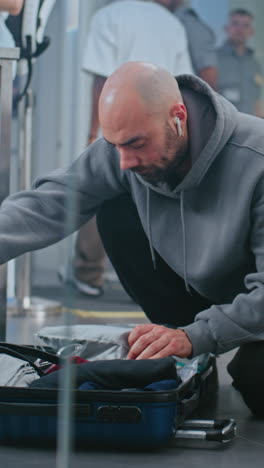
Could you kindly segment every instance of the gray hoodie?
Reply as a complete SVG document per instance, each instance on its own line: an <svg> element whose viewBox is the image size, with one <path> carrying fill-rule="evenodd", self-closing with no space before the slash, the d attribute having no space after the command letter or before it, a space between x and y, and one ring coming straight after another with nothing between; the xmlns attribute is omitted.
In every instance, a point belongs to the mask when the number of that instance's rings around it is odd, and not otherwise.
<svg viewBox="0 0 264 468"><path fill-rule="evenodd" d="M29 250L38 249L59 241L93 216L102 202L129 191L136 205L144 229L148 237L153 260L157 251L174 271L184 279L187 290L190 286L213 303L212 307L197 314L194 323L184 327L193 344L193 356L205 352L222 353L246 342L264 340L264 120L237 112L232 105L216 93L204 82L194 76L182 76L177 78L188 110L188 121L192 167L181 183L172 191L165 183L154 187L132 171L120 171L117 150L102 138L94 143L68 168L53 173L36 181L32 190L11 196L3 202L0 212L0 259L2 263Z"/></svg>

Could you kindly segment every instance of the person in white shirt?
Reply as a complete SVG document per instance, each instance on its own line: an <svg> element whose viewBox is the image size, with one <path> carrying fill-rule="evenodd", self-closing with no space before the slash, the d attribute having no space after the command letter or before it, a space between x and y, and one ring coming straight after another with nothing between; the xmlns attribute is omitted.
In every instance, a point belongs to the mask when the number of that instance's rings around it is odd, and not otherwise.
<svg viewBox="0 0 264 468"><path fill-rule="evenodd" d="M98 10L92 19L83 58L83 71L93 74L91 121L87 144L91 143L97 138L99 129L98 112L98 103L102 88L108 76L124 63L130 61L144 61L151 62L166 69L175 76L182 74L194 74L188 49L188 43L184 27L181 23L168 9L168 5L164 4L164 0L145 1L139 0L127 0L113 3ZM100 295L102 291L105 256L104 250L97 229L95 219L92 219L79 231L75 247L75 255L73 261L73 276L72 280L77 288L83 293L95 296Z"/></svg>

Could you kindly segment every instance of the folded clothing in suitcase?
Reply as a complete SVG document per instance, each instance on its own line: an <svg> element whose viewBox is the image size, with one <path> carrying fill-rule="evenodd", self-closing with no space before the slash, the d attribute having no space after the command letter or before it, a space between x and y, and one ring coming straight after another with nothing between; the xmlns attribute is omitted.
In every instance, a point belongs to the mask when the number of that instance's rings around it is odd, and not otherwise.
<svg viewBox="0 0 264 468"><path fill-rule="evenodd" d="M176 436L179 429L186 434L182 427L186 423L186 419L198 405L200 400L204 383L212 371L212 358L208 357L206 365L201 372L197 372L185 382L180 382L175 365L175 361L171 356L162 360L149 360L148 364L158 367L165 362L165 368L169 370L169 374L162 374L153 372L154 380L168 377L176 382L177 388L170 390L118 389L83 390L73 389L74 435L74 440L88 446L95 443L117 445L127 445L149 447L156 447L166 444ZM0 442L56 441L57 432L57 414L60 403L57 388L34 388L0 387ZM1 346L7 348L34 365L39 365L40 373L44 374L44 364L65 364L64 359L46 351L30 347L1 343ZM235 429L231 427L226 432L230 435L224 436L227 441ZM219 431L214 429L212 434L220 438ZM142 361L133 361L134 366L142 365ZM119 361L124 366L129 361ZM35 382L40 382L43 376Z"/></svg>
<svg viewBox="0 0 264 468"><path fill-rule="evenodd" d="M114 359L126 359L129 350L128 337L134 325L129 324L101 325L90 324L88 325L60 326L44 327L35 334L35 344L51 348L53 351L62 355L71 354L77 354L83 358L88 359L93 361L97 360Z"/></svg>

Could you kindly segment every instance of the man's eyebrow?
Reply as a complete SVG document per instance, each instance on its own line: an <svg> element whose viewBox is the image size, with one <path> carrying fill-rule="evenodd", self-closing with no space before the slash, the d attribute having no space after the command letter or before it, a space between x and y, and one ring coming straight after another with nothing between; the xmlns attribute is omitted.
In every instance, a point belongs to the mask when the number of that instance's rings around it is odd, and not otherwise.
<svg viewBox="0 0 264 468"><path fill-rule="evenodd" d="M140 140L146 138L143 136L136 136L134 137L133 137L127 140L122 143L119 144L119 146L126 146L134 143ZM110 142L104 137L104 138L107 143L115 146L114 144Z"/></svg>

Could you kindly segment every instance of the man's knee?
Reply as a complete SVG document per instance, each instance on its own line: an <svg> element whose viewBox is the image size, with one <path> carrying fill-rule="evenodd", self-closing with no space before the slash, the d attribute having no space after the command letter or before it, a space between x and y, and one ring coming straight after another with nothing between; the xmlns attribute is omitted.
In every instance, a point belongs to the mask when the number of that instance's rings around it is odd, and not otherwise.
<svg viewBox="0 0 264 468"><path fill-rule="evenodd" d="M263 418L264 416L264 401L263 397L264 387L264 341L250 343L242 346L241 346L227 368L229 373L232 377L234 386L241 394L246 404L255 416Z"/></svg>

